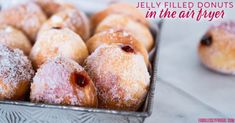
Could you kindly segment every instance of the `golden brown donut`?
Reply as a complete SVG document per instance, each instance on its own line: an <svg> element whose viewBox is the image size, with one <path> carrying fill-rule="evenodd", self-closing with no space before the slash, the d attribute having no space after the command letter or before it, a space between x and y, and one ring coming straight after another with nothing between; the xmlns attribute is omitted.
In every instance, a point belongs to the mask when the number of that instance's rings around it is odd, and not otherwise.
<svg viewBox="0 0 235 123"><path fill-rule="evenodd" d="M27 96L27 92L28 92L30 88L30 84L34 74L34 71L31 63L21 50L8 48L4 45L0 44L0 100L22 100L26 98Z"/></svg>
<svg viewBox="0 0 235 123"><path fill-rule="evenodd" d="M126 3L115 3L109 6L105 9L91 16L91 21L92 29L95 29L98 24L106 17L109 15L114 14L120 14L125 15L144 25L148 27L149 25L149 24L145 17L143 16L145 15L134 6L130 4Z"/></svg>
<svg viewBox="0 0 235 123"><path fill-rule="evenodd" d="M46 21L46 17L39 6L34 3L29 2L29 3L22 4L18 5L5 9L3 9L0 13L0 24L2 25L4 24L11 25L23 31L29 38L33 43L42 24Z"/></svg>
<svg viewBox="0 0 235 123"><path fill-rule="evenodd" d="M70 58L74 60L80 64L82 64L85 59L88 55L88 51L86 46L82 39L80 38L81 37L69 29L65 28L66 29L54 28L43 32L39 35L35 44L32 49L30 54L30 58L32 61L35 68L37 68L47 60L56 56L62 56Z"/></svg>
<svg viewBox="0 0 235 123"><path fill-rule="evenodd" d="M51 17L48 21L44 23L39 32L39 34L44 31L50 29L54 27L67 28L71 29L73 31L81 36L83 40L86 40L90 35L90 30L89 21L86 15L82 12L77 9L67 9L63 11L61 11L57 13L52 16Z"/></svg>
<svg viewBox="0 0 235 123"><path fill-rule="evenodd" d="M90 53L94 52L96 48L103 44L110 44L117 43L126 44L132 46L136 51L142 55L143 55L146 64L150 63L149 62L148 57L148 53L144 46L137 40L131 35L127 32L123 30L117 29L119 30L111 29L109 30L107 30L97 33L94 35L88 40L86 42L87 47Z"/></svg>
<svg viewBox="0 0 235 123"><path fill-rule="evenodd" d="M145 64L143 56L137 53L130 45L120 44L115 44L107 45L105 44L98 47L85 61L85 68L93 81L97 89L98 96L98 100L99 104L98 107L103 108L118 110L136 111L141 105L144 101L149 88L150 78L147 68Z"/></svg>
<svg viewBox="0 0 235 123"><path fill-rule="evenodd" d="M219 24L221 25L211 27L203 37L200 42L198 49L199 56L203 64L209 68L216 71L224 73L235 74L235 22L229 21L231 22L226 22Z"/></svg>
<svg viewBox="0 0 235 123"><path fill-rule="evenodd" d="M31 43L30 42L24 34L19 30L11 26L7 25L0 25L0 43L1 43L9 47L14 49L16 48L20 49L27 55L29 55L30 51L32 47Z"/></svg>
<svg viewBox="0 0 235 123"><path fill-rule="evenodd" d="M97 105L97 98L96 89L92 81L85 70L77 63L69 58L57 57L56 58L49 60L44 64L42 66L37 72L34 78L33 77L33 82L31 86L31 90L30 97L31 101L34 102L39 103L37 102L45 103L54 104L73 105L87 107L96 107Z"/></svg>
<svg viewBox="0 0 235 123"><path fill-rule="evenodd" d="M149 51L152 49L154 41L151 33L149 29L145 26L137 22L130 18L125 15L115 14L112 15L110 15L103 19L97 27L96 29L96 33L99 32L110 29L122 29L128 32L134 37L141 43L144 45L148 52Z"/></svg>
<svg viewBox="0 0 235 123"><path fill-rule="evenodd" d="M74 8L76 7L71 4L65 2L61 0L32 0L39 5L41 7L48 17L49 17L54 14L60 11L70 8Z"/></svg>

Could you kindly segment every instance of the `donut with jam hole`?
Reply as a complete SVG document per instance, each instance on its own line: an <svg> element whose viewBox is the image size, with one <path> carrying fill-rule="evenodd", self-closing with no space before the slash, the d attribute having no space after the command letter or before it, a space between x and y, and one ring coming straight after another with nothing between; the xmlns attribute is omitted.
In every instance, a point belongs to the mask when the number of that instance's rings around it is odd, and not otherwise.
<svg viewBox="0 0 235 123"><path fill-rule="evenodd" d="M49 60L44 64L42 66L37 72L34 78L33 77L33 82L31 86L31 91L30 98L32 102L34 102L39 103L37 102L52 104L57 104L70 105L86 107L96 107L97 105L97 98L96 89L92 81L86 72L79 64L72 60L68 58L61 57L57 57Z"/></svg>
<svg viewBox="0 0 235 123"><path fill-rule="evenodd" d="M137 54L141 54L144 58L146 65L149 65L148 53L144 46L132 35L128 32L124 30L120 29L111 29L103 31L102 31L94 35L89 39L86 42L87 47L90 53L94 52L100 45L105 44L124 44L129 46L133 48Z"/></svg>
<svg viewBox="0 0 235 123"><path fill-rule="evenodd" d="M198 50L199 56L203 64L209 68L216 71L223 73L231 74L235 74L235 22L231 21L227 21L229 22L224 22L216 26L212 26L201 39L199 45Z"/></svg>
<svg viewBox="0 0 235 123"><path fill-rule="evenodd" d="M118 14L112 14L103 19L99 24L96 29L96 33L99 32L111 29L121 29L127 32L131 35L136 38L136 40L140 42L147 50L149 52L150 52L152 48L154 43L152 35L149 29L145 26L135 21L127 16Z"/></svg>
<svg viewBox="0 0 235 123"><path fill-rule="evenodd" d="M101 108L119 110L135 111L139 109L139 108L143 103L147 94L149 88L150 80L150 76L146 65L143 56L139 54L133 49L131 45L121 44L112 44L108 45L104 44L98 47L85 61L85 68L89 75L93 81L97 89L98 99L98 103L99 101L98 107Z"/></svg>

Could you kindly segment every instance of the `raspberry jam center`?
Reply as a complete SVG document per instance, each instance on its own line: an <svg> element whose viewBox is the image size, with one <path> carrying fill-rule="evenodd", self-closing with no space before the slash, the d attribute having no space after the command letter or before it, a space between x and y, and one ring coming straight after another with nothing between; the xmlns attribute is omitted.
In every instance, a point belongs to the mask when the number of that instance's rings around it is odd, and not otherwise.
<svg viewBox="0 0 235 123"><path fill-rule="evenodd" d="M77 85L81 87L85 87L88 83L88 78L87 80L86 76L81 73L73 72L75 73L72 73L71 77L71 81Z"/></svg>
<svg viewBox="0 0 235 123"><path fill-rule="evenodd" d="M53 29L63 29L61 27L57 26L53 27L51 28Z"/></svg>
<svg viewBox="0 0 235 123"><path fill-rule="evenodd" d="M201 40L201 44L205 46L210 46L212 43L212 37L209 35L204 35Z"/></svg>
<svg viewBox="0 0 235 123"><path fill-rule="evenodd" d="M126 52L129 53L135 53L134 49L129 45L125 45L121 46L121 49Z"/></svg>

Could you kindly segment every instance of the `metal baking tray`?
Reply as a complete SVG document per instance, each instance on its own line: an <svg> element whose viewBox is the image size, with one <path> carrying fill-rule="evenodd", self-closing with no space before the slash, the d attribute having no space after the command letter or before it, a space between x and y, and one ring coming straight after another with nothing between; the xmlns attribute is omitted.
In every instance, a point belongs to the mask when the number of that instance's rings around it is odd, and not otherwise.
<svg viewBox="0 0 235 123"><path fill-rule="evenodd" d="M153 50L149 54L152 67L150 68L151 80L149 91L146 99L143 105L139 110L135 112L131 111L124 111L110 110L94 108L88 108L72 106L67 106L57 105L33 103L24 101L0 101L0 123L143 123L145 119L151 115L153 106L155 88L157 77L158 48L160 39L160 33L162 24L162 20L151 23L151 32L154 38L155 42ZM90 12L87 13L90 14Z"/></svg>

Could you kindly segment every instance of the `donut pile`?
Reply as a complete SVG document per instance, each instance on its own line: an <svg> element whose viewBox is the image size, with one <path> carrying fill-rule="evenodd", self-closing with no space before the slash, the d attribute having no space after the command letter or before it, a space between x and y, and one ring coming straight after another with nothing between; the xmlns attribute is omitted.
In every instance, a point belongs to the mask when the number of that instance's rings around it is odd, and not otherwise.
<svg viewBox="0 0 235 123"><path fill-rule="evenodd" d="M153 48L154 41L149 29L149 24L141 12L138 11L134 6L124 3L119 3L113 4L101 11L92 15L90 19L80 10L71 4L55 0L35 0L28 3L21 4L4 9L0 11L0 100L29 100L35 103L70 105L85 107L95 107L108 109L134 111L138 110L145 100L150 84L150 73L148 72L149 62L148 54Z"/></svg>

